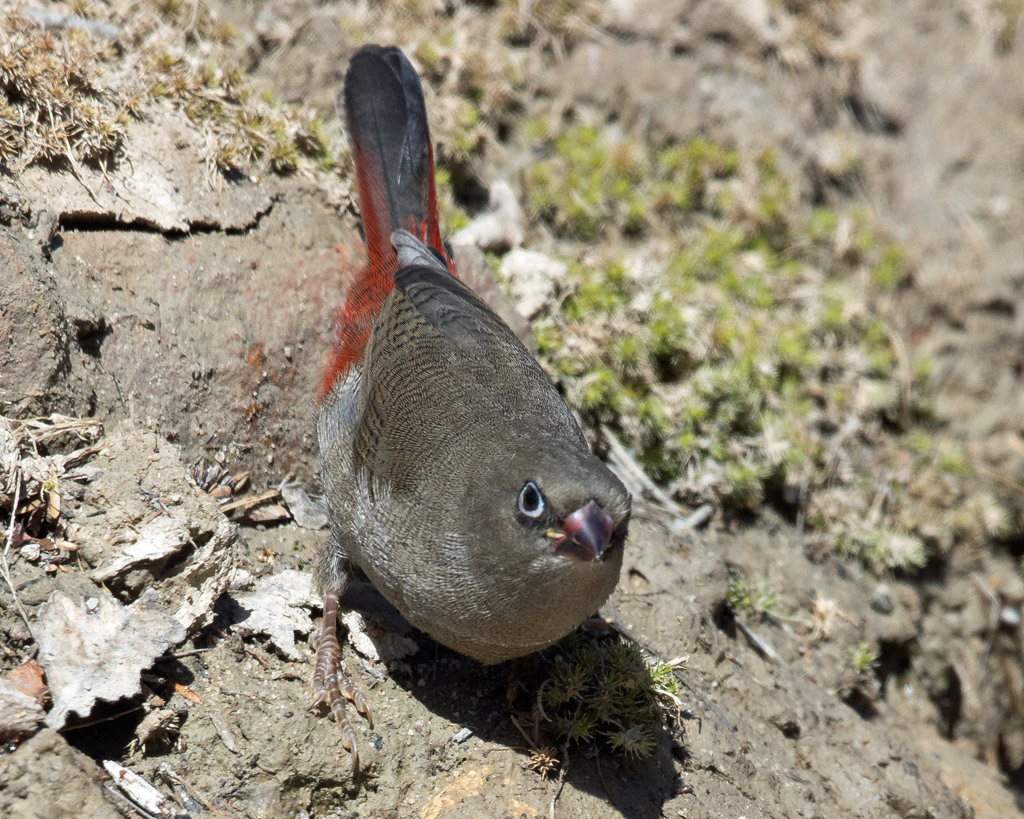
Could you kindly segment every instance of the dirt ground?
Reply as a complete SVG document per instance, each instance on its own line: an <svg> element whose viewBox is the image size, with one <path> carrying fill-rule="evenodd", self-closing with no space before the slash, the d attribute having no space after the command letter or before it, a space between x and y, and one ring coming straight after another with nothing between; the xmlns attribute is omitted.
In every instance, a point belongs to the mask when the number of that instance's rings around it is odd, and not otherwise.
<svg viewBox="0 0 1024 819"><path fill-rule="evenodd" d="M284 483L319 493L311 408L347 270L361 258L358 225L345 173L214 179L204 170L202 137L170 108L132 125L127 159L115 173L28 168L0 175L0 411L0 492L8 502L3 452L44 471L34 485L44 499L59 478L66 548L31 560L9 548L11 584L0 587L0 671L71 649L40 644L35 633L69 601L71 619L108 606L120 643L141 622L162 622L164 642L135 651L136 672L123 693L33 733L0 754L0 814L7 816L147 816L118 793L102 761L117 761L158 788L175 805L165 815L374 817L1008 817L1024 815L1024 585L1019 534L987 549L962 548L917 576L880 575L825 549L792 520L769 509L752 520L714 516L707 527L682 532L660 506L637 500L620 586L602 613L653 655L679 661L682 709L648 761L626 761L585 746L570 746L552 777L531 769L528 742L510 718L509 687L528 692L533 667L481 667L416 633L364 582L349 594L381 656L346 649L345 662L374 709L373 729L353 712L362 766L354 778L334 724L310 711L312 658L308 639L320 610L306 583L326 531ZM510 50L525 78L513 118L568 111L617 122L655 142L701 133L752 152L772 146L805 204L864 205L913 255L914 283L900 292L887 317L914 353L932 358L936 413L1004 492L1019 493L1024 477L1024 41L1019 4L1008 2L804 2L614 0L570 35L493 48ZM411 52L454 20L466 38L481 36L507 4L413 3L409 16L376 13L360 3L213 1L208 8L234 27L233 56L260 86L332 117L332 100L349 57L362 42L396 42ZM532 149L516 130L474 155L461 204L481 208L466 192L508 179L519 198ZM768 616L739 612L726 599L735 575L764 578L784 603ZM802 619L819 597L836 603L827 639L812 638ZM858 173L840 180L830 170L837 143L858 156ZM877 655L871 674L851 674L849 648L865 642ZM555 255L556 239L535 228L525 245ZM103 657L74 671L101 685ZM162 543L165 550L131 558L131 543ZM63 430L53 413L98 423ZM259 506L232 502L261 494L274 495ZM153 533L169 519L181 531Z"/></svg>

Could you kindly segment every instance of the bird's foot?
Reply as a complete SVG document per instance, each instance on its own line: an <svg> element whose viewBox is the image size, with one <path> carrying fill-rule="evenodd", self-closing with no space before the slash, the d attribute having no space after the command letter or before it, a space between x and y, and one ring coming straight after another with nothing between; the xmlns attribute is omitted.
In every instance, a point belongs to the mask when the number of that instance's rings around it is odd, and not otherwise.
<svg viewBox="0 0 1024 819"><path fill-rule="evenodd" d="M346 716L345 699L351 701L359 712L366 717L369 727L373 727L372 715L365 697L345 674L341 664L341 648L337 635L337 620L338 594L329 591L325 596L323 622L316 645L316 660L313 683L315 698L313 707L324 705L340 729L343 747L350 752L353 772L358 768L358 755L354 731Z"/></svg>

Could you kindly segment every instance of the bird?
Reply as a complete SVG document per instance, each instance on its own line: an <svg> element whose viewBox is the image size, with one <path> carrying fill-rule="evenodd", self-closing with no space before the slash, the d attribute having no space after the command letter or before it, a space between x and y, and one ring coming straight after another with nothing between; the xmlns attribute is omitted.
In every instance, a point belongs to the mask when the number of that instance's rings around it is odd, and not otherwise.
<svg viewBox="0 0 1024 819"><path fill-rule="evenodd" d="M325 604L317 638L313 696L337 723L354 770L358 764L355 733L346 716L346 699L372 724L372 710L343 670L337 623L341 599L354 572L361 571L408 622L442 644L485 665L498 663L551 646L596 612L617 585L628 529L632 497L614 473L592 452L576 418L536 360L504 322L459 278L451 251L441 238L432 149L422 86L413 66L397 46L364 45L353 55L335 103L349 137L368 261L346 289L315 410L319 458L331 532L317 559L316 580Z"/></svg>

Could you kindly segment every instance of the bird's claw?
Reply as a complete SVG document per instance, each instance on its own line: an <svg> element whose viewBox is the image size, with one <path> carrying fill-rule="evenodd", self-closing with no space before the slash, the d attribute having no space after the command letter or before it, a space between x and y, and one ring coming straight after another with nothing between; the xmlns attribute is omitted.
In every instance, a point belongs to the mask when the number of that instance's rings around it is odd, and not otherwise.
<svg viewBox="0 0 1024 819"><path fill-rule="evenodd" d="M358 753L354 731L346 715L345 700L352 701L358 712L365 716L369 727L373 727L372 714L364 695L345 674L341 665L341 648L337 636L337 594L329 593L325 596L324 617L316 648L316 660L313 683L315 699L312 707L326 706L327 711L340 729L343 747L350 752L352 771L358 769Z"/></svg>

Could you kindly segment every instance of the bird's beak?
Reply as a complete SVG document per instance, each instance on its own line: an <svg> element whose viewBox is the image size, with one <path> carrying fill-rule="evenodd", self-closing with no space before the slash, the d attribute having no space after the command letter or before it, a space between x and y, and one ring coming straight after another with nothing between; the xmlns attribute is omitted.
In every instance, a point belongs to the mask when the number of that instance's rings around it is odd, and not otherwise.
<svg viewBox="0 0 1024 819"><path fill-rule="evenodd" d="M599 560L610 539L613 528L613 521L597 502L592 500L566 518L561 525L561 535L557 541L555 551L583 561Z"/></svg>

